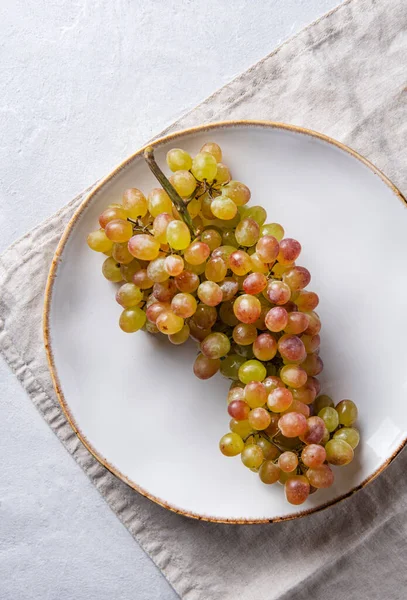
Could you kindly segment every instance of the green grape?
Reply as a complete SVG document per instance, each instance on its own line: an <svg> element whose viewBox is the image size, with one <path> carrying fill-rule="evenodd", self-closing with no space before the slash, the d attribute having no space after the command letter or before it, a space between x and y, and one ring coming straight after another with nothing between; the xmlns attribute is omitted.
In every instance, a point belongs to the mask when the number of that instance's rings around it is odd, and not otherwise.
<svg viewBox="0 0 407 600"><path fill-rule="evenodd" d="M263 333L258 336L255 340L253 344L253 352L256 358L261 361L265 362L269 361L273 359L277 352L277 343L275 339L271 334L267 333Z"/></svg>
<svg viewBox="0 0 407 600"><path fill-rule="evenodd" d="M230 256L237 250L233 246L229 246L223 245L214 250L212 253L212 258L216 258L220 257L225 262L227 266L229 266L229 262Z"/></svg>
<svg viewBox="0 0 407 600"><path fill-rule="evenodd" d="M219 145L213 142L208 142L210 143L205 143L202 147L200 151L202 153L208 153L212 155L215 159L217 163L221 162L222 158L222 153L221 149Z"/></svg>
<svg viewBox="0 0 407 600"><path fill-rule="evenodd" d="M339 423L348 427L352 425L357 419L358 415L358 410L355 404L352 400L343 400L337 404L335 408L338 413L339 417Z"/></svg>
<svg viewBox="0 0 407 600"><path fill-rule="evenodd" d="M171 309L173 313L180 317L185 318L191 317L195 312L197 307L197 303L195 297L188 293L178 293L172 298L171 305Z"/></svg>
<svg viewBox="0 0 407 600"><path fill-rule="evenodd" d="M174 334L169 335L168 338L171 343L175 345L180 345L184 343L188 340L190 333L190 329L188 325L189 324L184 324L183 328L178 332Z"/></svg>
<svg viewBox="0 0 407 600"><path fill-rule="evenodd" d="M267 391L265 386L259 381L251 381L247 383L244 389L244 398L250 408L254 409L264 406L267 400Z"/></svg>
<svg viewBox="0 0 407 600"><path fill-rule="evenodd" d="M219 184L225 184L229 182L231 178L231 175L228 167L224 164L220 162L217 165L216 183Z"/></svg>
<svg viewBox="0 0 407 600"><path fill-rule="evenodd" d="M287 501L291 504L296 505L300 505L306 501L310 493L310 484L308 480L305 476L301 475L296 475L286 481L285 486L285 493Z"/></svg>
<svg viewBox="0 0 407 600"><path fill-rule="evenodd" d="M210 248L206 243L195 241L186 248L184 254L184 258L189 264L196 265L200 265L206 261L210 254Z"/></svg>
<svg viewBox="0 0 407 600"><path fill-rule="evenodd" d="M201 210L202 206L202 202L200 198L193 198L188 202L187 207L188 213L189 213L192 219L194 219L198 218L198 216Z"/></svg>
<svg viewBox="0 0 407 600"><path fill-rule="evenodd" d="M207 152L200 152L193 158L191 170L194 177L199 181L212 181L216 177L217 169L217 161L215 157L211 154Z"/></svg>
<svg viewBox="0 0 407 600"><path fill-rule="evenodd" d="M280 413L287 410L291 405L293 401L293 396L290 390L284 387L277 387L269 393L267 400L267 405L270 410L275 413Z"/></svg>
<svg viewBox="0 0 407 600"><path fill-rule="evenodd" d="M347 442L342 439L338 438L332 438L326 443L325 447L327 459L328 463L338 466L342 466L350 463L353 459L354 453L352 447Z"/></svg>
<svg viewBox="0 0 407 600"><path fill-rule="evenodd" d="M339 424L339 416L337 411L333 408L328 406L322 409L318 412L318 416L323 419L324 422L327 429L330 433L336 430Z"/></svg>
<svg viewBox="0 0 407 600"><path fill-rule="evenodd" d="M140 303L143 298L143 294L139 288L132 283L124 283L119 289L116 294L116 300L119 304L125 308L133 307Z"/></svg>
<svg viewBox="0 0 407 600"><path fill-rule="evenodd" d="M264 224L261 228L261 235L264 236L272 236L277 239L278 243L279 242L283 239L284 235L284 230L282 226L276 223L273 223L269 224Z"/></svg>
<svg viewBox="0 0 407 600"><path fill-rule="evenodd" d="M251 469L254 468L259 468L263 462L264 458L263 453L260 447L255 444L247 444L241 451L241 459L243 463L246 467Z"/></svg>
<svg viewBox="0 0 407 600"><path fill-rule="evenodd" d="M137 234L132 237L129 241L128 246L129 252L136 258L140 260L150 261L155 259L158 255L160 250L160 242L152 236L147 234Z"/></svg>
<svg viewBox="0 0 407 600"><path fill-rule="evenodd" d="M156 321L156 325L161 333L165 334L170 335L177 333L183 328L184 324L184 320L171 311L170 310L162 312L157 318Z"/></svg>
<svg viewBox="0 0 407 600"><path fill-rule="evenodd" d="M255 326L251 324L239 323L234 328L232 333L233 339L237 344L245 346L252 344L256 340L257 336L257 330Z"/></svg>
<svg viewBox="0 0 407 600"><path fill-rule="evenodd" d="M227 185L223 186L221 194L229 198L234 202L236 206L242 206L246 204L250 200L251 194L249 188L244 184L235 180L231 180Z"/></svg>
<svg viewBox="0 0 407 600"><path fill-rule="evenodd" d="M166 272L171 276L175 277L179 275L183 272L184 268L184 259L180 256L175 254L171 254L166 257L164 261Z"/></svg>
<svg viewBox="0 0 407 600"><path fill-rule="evenodd" d="M223 233L222 238L222 242L223 244L228 246L232 246L237 249L239 246L239 244L236 238L235 233L233 229L226 229Z"/></svg>
<svg viewBox="0 0 407 600"><path fill-rule="evenodd" d="M147 201L143 193L139 190L135 188L126 189L123 195L123 207L126 211L129 217L133 219L136 219L140 217L144 217L147 213L148 207Z"/></svg>
<svg viewBox="0 0 407 600"><path fill-rule="evenodd" d="M321 464L320 466L309 468L306 473L307 478L312 486L318 489L330 487L334 481L334 475L329 465L325 464Z"/></svg>
<svg viewBox="0 0 407 600"><path fill-rule="evenodd" d="M325 395L321 395L316 397L314 404L314 410L316 414L320 414L319 413L323 408L328 407L334 407L334 403L330 396Z"/></svg>
<svg viewBox="0 0 407 600"><path fill-rule="evenodd" d="M211 281L204 281L198 286L197 294L200 300L205 304L209 306L216 306L222 302L223 296L222 291L219 286L215 283Z"/></svg>
<svg viewBox="0 0 407 600"><path fill-rule="evenodd" d="M193 370L196 377L203 380L209 379L213 376L218 372L222 362L218 359L210 359L203 355L204 354L199 354L196 359L194 365Z"/></svg>
<svg viewBox="0 0 407 600"><path fill-rule="evenodd" d="M167 164L171 171L175 172L180 170L184 170L189 171L192 166L192 159L188 152L178 148L174 148L167 152L166 158Z"/></svg>
<svg viewBox="0 0 407 600"><path fill-rule="evenodd" d="M360 440L360 436L359 432L356 428L350 427L343 427L334 433L333 439L341 439L347 442L354 450L358 445Z"/></svg>
<svg viewBox="0 0 407 600"><path fill-rule="evenodd" d="M215 229L210 228L203 231L201 235L201 241L209 246L211 252L217 248L222 245L222 235Z"/></svg>
<svg viewBox="0 0 407 600"><path fill-rule="evenodd" d="M163 282L169 279L169 275L165 267L165 259L162 257L158 257L149 263L147 267L147 274L150 280L154 282L154 283L159 282Z"/></svg>
<svg viewBox="0 0 407 600"><path fill-rule="evenodd" d="M106 226L105 231L106 236L113 242L121 243L126 242L130 239L133 234L133 228L132 224L128 221L121 219L116 219L108 222Z"/></svg>
<svg viewBox="0 0 407 600"><path fill-rule="evenodd" d="M120 269L122 276L123 279L128 282L133 282L133 277L137 271L138 272L141 268L141 266L139 262L135 259L133 259L130 263L126 264L122 264L120 265Z"/></svg>
<svg viewBox="0 0 407 600"><path fill-rule="evenodd" d="M239 370L242 364L246 362L244 358L236 354L231 354L227 356L221 362L220 367L220 371L223 376L230 379L239 380Z"/></svg>
<svg viewBox="0 0 407 600"><path fill-rule="evenodd" d="M216 332L210 334L202 341L201 346L201 352L208 358L215 359L224 357L230 350L230 342L227 336L222 333Z"/></svg>
<svg viewBox="0 0 407 600"><path fill-rule="evenodd" d="M248 218L252 219L261 227L264 223L267 217L267 213L265 209L261 206L253 206L249 208L245 207L246 209L244 213L244 216Z"/></svg>
<svg viewBox="0 0 407 600"><path fill-rule="evenodd" d="M271 419L270 413L266 409L262 407L258 407L251 410L248 417L249 424L256 430L265 430L270 425Z"/></svg>
<svg viewBox="0 0 407 600"><path fill-rule="evenodd" d="M242 439L238 434L234 433L228 433L221 438L219 445L221 452L226 456L235 456L239 454L243 451L244 447L244 443Z"/></svg>
<svg viewBox="0 0 407 600"><path fill-rule="evenodd" d="M208 280L218 283L224 280L227 272L227 268L226 264L223 259L219 257L215 257L210 259L207 263L205 267L205 275Z"/></svg>
<svg viewBox="0 0 407 600"><path fill-rule="evenodd" d="M154 188L149 194L147 199L148 205L148 211L155 219L159 214L164 213L172 214L172 210L173 206L171 200L168 195L163 189L159 188Z"/></svg>
<svg viewBox="0 0 407 600"><path fill-rule="evenodd" d="M293 452L289 451L284 451L278 458L278 465L280 469L284 472L292 472L297 468L298 464L298 459L297 455Z"/></svg>
<svg viewBox="0 0 407 600"><path fill-rule="evenodd" d="M236 299L233 305L234 315L243 323L248 324L252 324L256 322L260 315L261 311L261 306L260 302L256 297L249 294L243 294Z"/></svg>
<svg viewBox="0 0 407 600"><path fill-rule="evenodd" d="M286 473L280 470L280 474L278 482L283 485L290 479L296 476L296 471L294 471L290 473Z"/></svg>
<svg viewBox="0 0 407 600"><path fill-rule="evenodd" d="M271 460L265 460L260 467L259 472L259 476L262 482L266 484L272 484L276 483L279 479L281 471L279 467Z"/></svg>
<svg viewBox="0 0 407 600"><path fill-rule="evenodd" d="M239 245L247 247L252 246L258 241L259 237L260 230L259 226L256 221L250 218L244 218L237 226L235 232L235 237Z"/></svg>
<svg viewBox="0 0 407 600"><path fill-rule="evenodd" d="M272 460L277 459L281 452L279 450L276 446L260 435L256 442L256 443L262 450L264 456L266 460ZM271 420L271 414L270 416L270 422Z"/></svg>
<svg viewBox="0 0 407 600"><path fill-rule="evenodd" d="M167 231L167 238L169 245L173 248L177 250L185 250L189 245L191 241L190 232L187 225L181 221L173 221L168 224Z"/></svg>
<svg viewBox="0 0 407 600"><path fill-rule="evenodd" d="M243 363L240 367L238 373L239 378L242 383L248 384L252 381L262 381L266 378L267 372L265 367L260 361L256 360L250 360Z"/></svg>
<svg viewBox="0 0 407 600"><path fill-rule="evenodd" d="M121 313L119 323L120 327L124 332L128 333L132 333L137 331L143 327L146 321L146 315L144 311L136 306L131 308L127 308Z"/></svg>
<svg viewBox="0 0 407 600"><path fill-rule="evenodd" d="M106 235L103 230L99 230L92 232L88 235L87 239L87 243L89 247L93 250L97 252L108 252L112 249L113 243Z"/></svg>
<svg viewBox="0 0 407 600"><path fill-rule="evenodd" d="M253 431L250 425L247 420L241 421L236 421L238 420L232 418L229 425L232 432L237 433L240 437L245 438L252 433L253 433Z"/></svg>
<svg viewBox="0 0 407 600"><path fill-rule="evenodd" d="M211 221L215 219L215 215L212 212L211 207L212 201L212 197L207 193L201 197L201 212L203 217L208 220Z"/></svg>
<svg viewBox="0 0 407 600"><path fill-rule="evenodd" d="M161 213L156 216L153 222L153 233L155 238L162 244L167 244L167 228L170 222L174 220L174 219L170 214L166 213Z"/></svg>
<svg viewBox="0 0 407 600"><path fill-rule="evenodd" d="M189 171L185 170L178 170L168 179L177 192L181 197L186 198L192 195L195 190L196 186L196 181L194 177Z"/></svg>
<svg viewBox="0 0 407 600"><path fill-rule="evenodd" d="M112 282L118 282L122 281L122 276L120 268L120 264L115 261L112 257L108 257L103 263L102 268L102 272L105 278Z"/></svg>
<svg viewBox="0 0 407 600"><path fill-rule="evenodd" d="M126 221L128 215L126 211L121 205L117 207L112 207L107 209L100 215L99 219L99 223L101 228L105 229L107 224L111 221L120 219Z"/></svg>
<svg viewBox="0 0 407 600"><path fill-rule="evenodd" d="M306 385L307 379L307 375L302 366L293 364L288 364L281 368L280 377L285 384L292 388L299 389Z"/></svg>
<svg viewBox="0 0 407 600"><path fill-rule="evenodd" d="M269 270L268 266L264 263L256 252L251 255L250 254L251 265L251 269L254 273L258 273L267 274Z"/></svg>
<svg viewBox="0 0 407 600"><path fill-rule="evenodd" d="M235 217L237 213L237 207L235 203L229 198L224 196L220 196L212 201L210 207L212 213L215 217L224 221L229 221Z"/></svg>
<svg viewBox="0 0 407 600"><path fill-rule="evenodd" d="M231 327L236 326L239 322L235 315L233 311L233 302L223 302L220 307L219 312L219 316L222 322Z"/></svg>

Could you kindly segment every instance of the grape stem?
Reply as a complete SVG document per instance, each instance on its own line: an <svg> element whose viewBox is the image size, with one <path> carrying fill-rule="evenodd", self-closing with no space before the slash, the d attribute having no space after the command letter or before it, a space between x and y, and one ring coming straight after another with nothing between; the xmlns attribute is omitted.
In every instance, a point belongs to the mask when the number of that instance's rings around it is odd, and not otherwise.
<svg viewBox="0 0 407 600"><path fill-rule="evenodd" d="M152 146L147 146L144 151L144 158L153 174L159 182L172 201L185 224L186 224L194 237L198 234L196 231L186 205L175 189L158 165L154 157L154 150Z"/></svg>

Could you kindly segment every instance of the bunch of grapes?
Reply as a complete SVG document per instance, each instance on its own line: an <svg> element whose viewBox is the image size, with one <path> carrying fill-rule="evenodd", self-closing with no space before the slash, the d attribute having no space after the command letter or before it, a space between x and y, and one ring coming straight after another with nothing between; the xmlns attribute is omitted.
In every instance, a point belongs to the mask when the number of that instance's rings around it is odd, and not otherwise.
<svg viewBox="0 0 407 600"><path fill-rule="evenodd" d="M297 240L284 237L284 229L279 223L266 223L267 215L262 206L247 206L252 193L245 184L232 179L228 168L222 161L222 151L216 143L206 143L194 158L182 149L171 149L167 155L167 165L173 173L168 180L157 164L151 146L145 150L145 160L162 186L152 189L147 197L137 188L125 189L121 203L111 203L99 217L100 229L89 234L88 243L91 249L108 255L101 270L108 280L120 284L115 298L123 308L119 321L122 330L130 334L142 329L152 334L165 334L173 345L183 344L190 338L198 342L200 351L194 363L194 374L204 381L219 372L232 381L227 399L231 430L220 439L220 450L226 456L241 455L242 464L257 473L264 484L284 484L287 501L295 505L303 503L312 492L332 485L335 476L330 465L342 466L352 461L360 432L353 426L357 417L357 406L350 400L343 400L335 406L330 396L320 394L320 384L317 377L324 367L319 355L321 322L315 310L319 301L317 294L306 290L311 278L309 270L296 264L302 247Z"/></svg>

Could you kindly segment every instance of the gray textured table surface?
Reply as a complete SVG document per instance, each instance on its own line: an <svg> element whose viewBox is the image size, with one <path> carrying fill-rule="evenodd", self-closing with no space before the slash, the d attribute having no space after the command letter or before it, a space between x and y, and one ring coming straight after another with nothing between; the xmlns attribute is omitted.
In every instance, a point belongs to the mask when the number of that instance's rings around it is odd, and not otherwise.
<svg viewBox="0 0 407 600"><path fill-rule="evenodd" d="M237 0L233 4L211 0L140 1L114 0L109 3L67 0L4 0L0 8L0 47L2 82L0 89L0 251L109 170L156 132L275 48L282 41L337 4L335 0ZM107 506L41 418L5 365L0 361L0 454L3 462L0 483L0 597L4 600L46 599L75 600L173 599L177 595Z"/></svg>

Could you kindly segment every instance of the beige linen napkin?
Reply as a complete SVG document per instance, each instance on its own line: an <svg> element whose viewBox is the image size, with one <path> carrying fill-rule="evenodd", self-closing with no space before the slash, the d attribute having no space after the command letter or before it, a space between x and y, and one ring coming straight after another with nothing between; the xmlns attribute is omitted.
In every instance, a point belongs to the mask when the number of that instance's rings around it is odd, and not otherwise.
<svg viewBox="0 0 407 600"><path fill-rule="evenodd" d="M2 353L45 419L124 524L155 562L181 597L190 600L308 600L312 598L394 600L405 598L407 594L407 456L405 452L375 481L350 499L320 513L292 522L253 526L218 525L191 520L169 512L137 494L105 470L81 445L62 414L51 383L42 342L41 321L44 289L49 266L59 238L73 211L85 196L85 191L55 215L10 247L0 258L0 341ZM350 0L297 35L174 124L171 130L210 121L246 118L267 119L298 124L330 135L350 145L374 162L405 192L407 187L406 159L407 125L406 95L407 23L406 0Z"/></svg>

